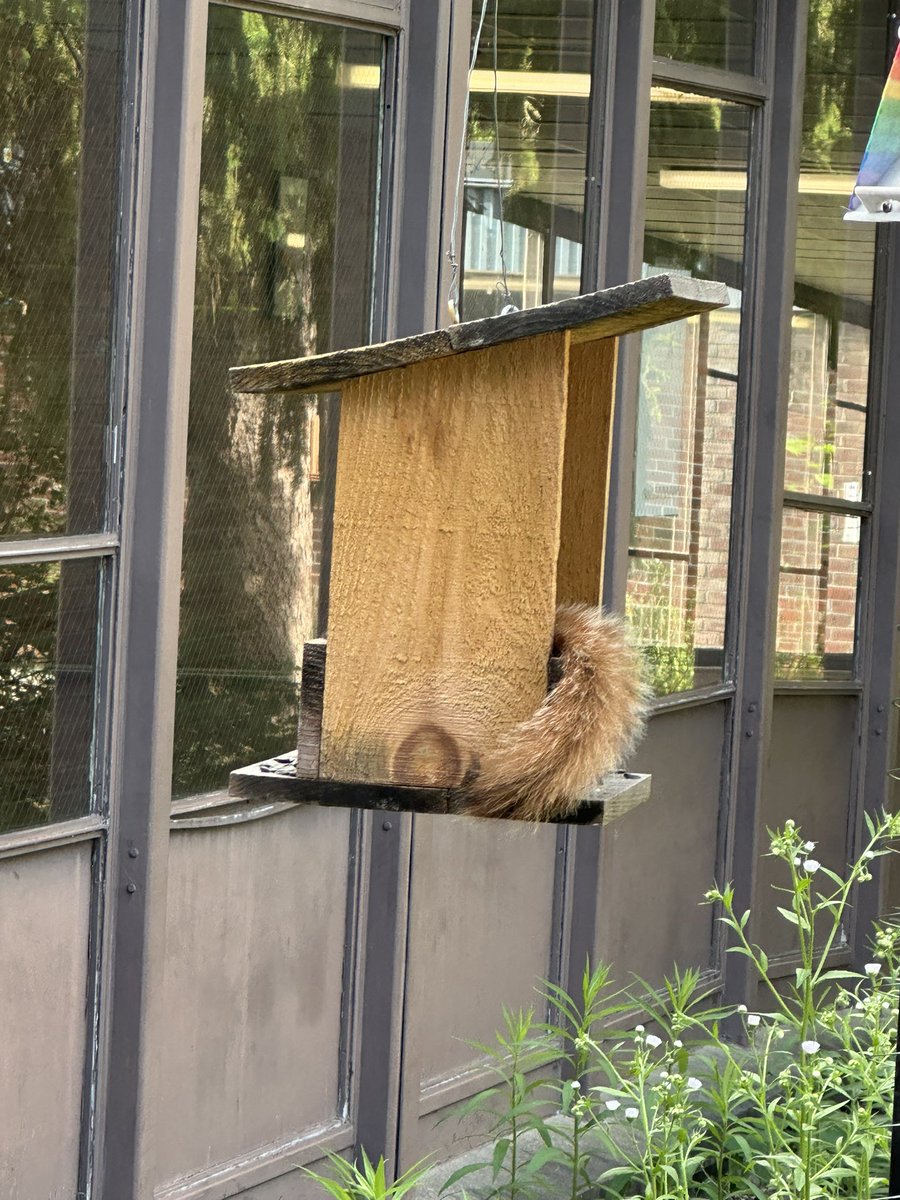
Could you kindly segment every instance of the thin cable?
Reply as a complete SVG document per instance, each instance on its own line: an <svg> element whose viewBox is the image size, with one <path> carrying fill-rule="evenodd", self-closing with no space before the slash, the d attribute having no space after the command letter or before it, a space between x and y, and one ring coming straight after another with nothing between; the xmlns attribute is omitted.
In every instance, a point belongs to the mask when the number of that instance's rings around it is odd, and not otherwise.
<svg viewBox="0 0 900 1200"><path fill-rule="evenodd" d="M499 0L494 0L494 19L492 44L493 56L493 111L495 147L496 178L500 232L499 240L502 290L505 303L503 312L515 308L509 289L505 250L504 207L500 137L500 130L498 106L498 32Z"/></svg>
<svg viewBox="0 0 900 1200"><path fill-rule="evenodd" d="M448 305L451 316L455 322L459 322L459 267L456 240L459 218L461 194L465 176L465 162L468 137L468 124L471 90L471 80L480 46L489 0L483 0L480 16L475 36L467 74L466 96L463 110L462 131L452 218L447 256L451 269L451 278L448 297Z"/></svg>

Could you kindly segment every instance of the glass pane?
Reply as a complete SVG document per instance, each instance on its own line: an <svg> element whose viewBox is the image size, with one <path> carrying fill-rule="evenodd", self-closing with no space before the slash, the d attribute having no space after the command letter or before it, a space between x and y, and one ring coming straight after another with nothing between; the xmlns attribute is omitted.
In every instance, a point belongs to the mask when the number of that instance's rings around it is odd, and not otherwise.
<svg viewBox="0 0 900 1200"><path fill-rule="evenodd" d="M788 491L837 496L854 502L862 499L867 403L869 328L829 319L821 313L795 310L792 323L791 372L785 464L785 486ZM833 358L832 336L838 340L838 358Z"/></svg>
<svg viewBox="0 0 900 1200"><path fill-rule="evenodd" d="M489 5L471 83L463 213L464 225L461 314L467 320L498 313L504 304L502 250L512 302L521 309L580 293L593 19L596 6L591 0L530 0L529 5L500 6L498 28L494 31L493 5ZM481 3L473 5L473 39L481 14ZM497 76L493 72L495 38L497 51Z"/></svg>
<svg viewBox="0 0 900 1200"><path fill-rule="evenodd" d="M833 679L849 678L852 673L856 623L856 593L858 566L860 521L859 517L806 512L788 508L784 512L777 634L777 671L782 678Z"/></svg>
<svg viewBox="0 0 900 1200"><path fill-rule="evenodd" d="M713 684L723 678L738 369L742 322L743 243L750 116L744 107L702 97L654 89L644 250L646 275L662 271L723 280L729 285L729 307L643 334L627 608L631 622L651 664L657 695Z"/></svg>
<svg viewBox="0 0 900 1200"><path fill-rule="evenodd" d="M226 372L231 365L305 355L370 341L381 133L383 39L377 34L213 5L209 20L193 348L176 725L174 789L182 795L226 786L229 770L295 747L301 645L320 631L320 570L327 579L328 531L337 407L325 398L233 396Z"/></svg>
<svg viewBox="0 0 900 1200"><path fill-rule="evenodd" d="M39 563L0 570L0 724L4 730L0 755L0 831L69 819L86 813L90 806L91 760L95 706L99 570L97 560Z"/></svg>
<svg viewBox="0 0 900 1200"><path fill-rule="evenodd" d="M755 42L757 27L757 0L657 0L654 36L654 52L657 56L746 73L753 72Z"/></svg>
<svg viewBox="0 0 900 1200"><path fill-rule="evenodd" d="M879 0L851 0L838 7L820 1L811 5L799 185L798 231L795 270L795 315L792 348L791 408L787 444L787 489L859 500L863 489L863 443L866 419L869 342L874 262L874 225L842 221L884 84L886 45L885 7Z"/></svg>
<svg viewBox="0 0 900 1200"><path fill-rule="evenodd" d="M790 393L785 465L785 489L855 501L863 499L869 487L864 468L875 236L874 225L842 221L880 98L886 73L886 12L879 0L851 0L838 7L815 0L810 11L799 184L798 230L795 263L795 305L792 328ZM790 586L792 603L779 619L778 672L781 677L798 675L797 654L813 655L808 673L814 677L830 677L833 665L823 666L822 654L852 653L852 618L856 596L842 597L844 626L830 610L823 617L817 585L808 579L802 584L802 606L798 577L782 578L782 589ZM839 545L852 545L855 565L859 523L856 518L839 518L853 533L849 543L841 532ZM834 651L829 640L835 621L843 631L843 643ZM795 530L797 517L785 513L785 538ZM790 561L789 546L783 546L782 561ZM806 614L801 634L800 609Z"/></svg>
<svg viewBox="0 0 900 1200"><path fill-rule="evenodd" d="M117 218L117 115L122 109L120 94L120 28L125 6L97 0L62 0L51 5L30 2L0 6L0 296L0 538L96 531L102 524L108 413L111 305Z"/></svg>

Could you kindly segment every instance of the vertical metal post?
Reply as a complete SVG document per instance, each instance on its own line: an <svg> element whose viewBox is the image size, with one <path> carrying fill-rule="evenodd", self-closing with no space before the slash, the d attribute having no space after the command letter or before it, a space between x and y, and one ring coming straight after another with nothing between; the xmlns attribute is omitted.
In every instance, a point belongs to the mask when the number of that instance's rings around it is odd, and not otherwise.
<svg viewBox="0 0 900 1200"><path fill-rule="evenodd" d="M895 672L898 637L898 586L900 582L900 474L892 457L900 443L900 406L896 403L900 384L900 300L897 295L896 273L900 266L900 242L896 225L886 224L876 226L876 256L872 311L869 419L866 466L872 473L872 512L865 565L867 578L861 581L859 671L865 686L862 702L859 754L860 782L856 829L849 830L856 855L863 831L858 827L864 813L877 814L887 803L896 721L892 699L899 691ZM857 967L867 961L872 925L883 910L887 871L881 858L873 863L874 886L859 888L854 907L853 950ZM889 71L897 41L897 19L890 17L887 65Z"/></svg>
<svg viewBox="0 0 900 1200"><path fill-rule="evenodd" d="M144 12L142 76L146 87L139 117L140 148L136 198L134 268L130 305L131 328L120 592L113 701L108 890L105 909L106 965L101 984L102 1012L95 1195L106 1200L147 1200L155 1184L152 1136L154 1095L152 1066L160 1042L155 1036L162 998L167 866L188 404L207 0L149 0Z"/></svg>
<svg viewBox="0 0 900 1200"><path fill-rule="evenodd" d="M797 193L802 113L808 0L771 0L767 56L772 80L771 100L761 115L762 131L753 148L760 166L755 238L760 250L751 298L750 340L745 361L750 370L747 424L741 434L746 456L742 466L746 481L743 510L735 512L736 529L744 531L735 548L739 556L738 623L735 640L737 693L733 735L730 821L726 836L726 857L740 910L752 907L755 896L758 820L772 710L780 543L797 208ZM726 959L725 998L728 1003L753 1003L755 983L745 957L731 954Z"/></svg>
<svg viewBox="0 0 900 1200"><path fill-rule="evenodd" d="M409 814L376 812L365 815L368 871L365 899L367 917L363 958L363 980L361 997L360 1050L357 1084L356 1155L363 1148L372 1159L384 1154L390 1179L403 1168L399 1162L400 1108L402 1101L402 1040L405 1017L405 992L409 886L411 867L411 834L413 817Z"/></svg>
<svg viewBox="0 0 900 1200"><path fill-rule="evenodd" d="M460 58L457 44L463 38L468 47L470 12L468 3L453 5L450 0L409 0L409 25L399 76L401 102L398 112L398 143L395 156L396 170L395 208L398 215L394 228L391 276L396 282L389 305L389 334L396 337L415 334L445 323L439 304L446 187L454 185L455 177L445 173L445 163L454 161L462 131L450 119L449 97L458 95ZM466 86L463 66L462 87Z"/></svg>

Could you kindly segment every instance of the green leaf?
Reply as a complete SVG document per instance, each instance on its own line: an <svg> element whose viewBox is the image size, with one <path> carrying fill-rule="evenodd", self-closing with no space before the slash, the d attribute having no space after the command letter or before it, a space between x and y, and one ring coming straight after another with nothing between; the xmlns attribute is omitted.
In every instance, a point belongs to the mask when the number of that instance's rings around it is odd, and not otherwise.
<svg viewBox="0 0 900 1200"><path fill-rule="evenodd" d="M491 1164L487 1162L469 1163L459 1168L451 1174L441 1187L439 1194L442 1194L462 1179L476 1172L490 1168Z"/></svg>
<svg viewBox="0 0 900 1200"><path fill-rule="evenodd" d="M492 1160L492 1179L496 1179L502 1168L508 1150L511 1144L510 1138L501 1138L495 1145Z"/></svg>
<svg viewBox="0 0 900 1200"><path fill-rule="evenodd" d="M781 906L777 906L777 910L787 921L796 926L801 926L801 923L805 927L805 924L800 921L796 913Z"/></svg>

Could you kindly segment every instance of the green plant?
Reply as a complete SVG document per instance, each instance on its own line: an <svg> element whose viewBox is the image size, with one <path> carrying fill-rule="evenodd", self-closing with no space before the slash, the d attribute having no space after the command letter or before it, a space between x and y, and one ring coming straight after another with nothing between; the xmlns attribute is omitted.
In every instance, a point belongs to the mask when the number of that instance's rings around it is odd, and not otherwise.
<svg viewBox="0 0 900 1200"><path fill-rule="evenodd" d="M506 1013L496 1046L479 1046L501 1082L468 1102L461 1112L490 1111L493 1149L489 1159L455 1171L443 1186L445 1191L478 1169L490 1168L489 1195L516 1198L548 1191L548 1168L554 1166L553 1193L558 1196L560 1169L570 1198L656 1200L871 1200L886 1183L895 1038L900 928L887 924L875 927L871 962L860 972L833 967L833 952L840 947L854 890L871 881L871 865L900 834L900 816L868 820L868 841L843 877L814 859L816 847L791 820L770 835L770 853L784 864L787 877L779 913L796 930L798 963L793 979L772 983L766 952L751 939L751 913L736 911L733 887L712 888L705 896L731 934L730 952L746 956L769 1000L764 1013L716 1006L696 971L675 971L658 994L637 977L627 989L615 988L608 967L585 968L580 995L574 998L557 985L545 983L541 992L549 1019L537 1023L532 1012ZM629 1011L646 1021L627 1032L621 1024ZM540 1148L523 1158L525 1134ZM744 1028L738 1041L725 1036L736 1022Z"/></svg>
<svg viewBox="0 0 900 1200"><path fill-rule="evenodd" d="M456 1170L443 1184L442 1192L453 1187L466 1176L487 1169L491 1171L491 1195L504 1194L512 1200L517 1200L550 1162L568 1161L565 1153L556 1146L546 1120L549 1098L546 1078L538 1073L558 1057L558 1049L546 1035L547 1027L536 1023L533 1010L510 1010L503 1008L504 1027L497 1032L494 1046L478 1042L468 1043L481 1055L498 1083L474 1096L457 1110L455 1115L461 1119L475 1112L488 1116L492 1152L490 1161L469 1163ZM520 1150L522 1135L527 1131L538 1134L542 1145L525 1163L521 1160Z"/></svg>
<svg viewBox="0 0 900 1200"><path fill-rule="evenodd" d="M361 1164L355 1160L351 1162L335 1154L327 1155L334 1170L334 1177L323 1176L307 1168L300 1168L335 1200L400 1200L417 1185L429 1167L428 1160L421 1160L390 1183L386 1179L385 1161L382 1156L374 1166L363 1149L361 1156Z"/></svg>

